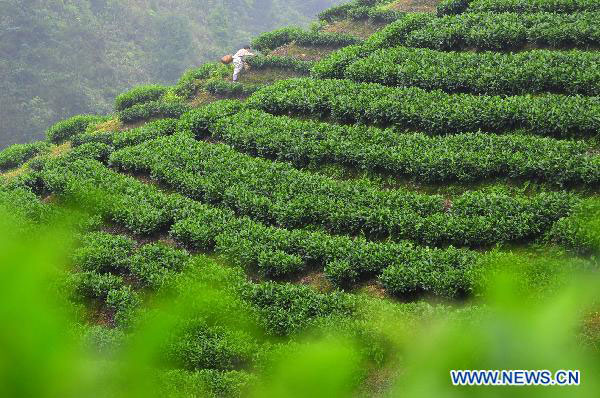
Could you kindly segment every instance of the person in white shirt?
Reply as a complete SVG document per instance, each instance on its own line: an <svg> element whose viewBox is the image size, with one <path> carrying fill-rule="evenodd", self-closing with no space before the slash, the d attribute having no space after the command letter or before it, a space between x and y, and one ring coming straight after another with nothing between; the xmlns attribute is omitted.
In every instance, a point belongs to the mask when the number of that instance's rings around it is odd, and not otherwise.
<svg viewBox="0 0 600 398"><path fill-rule="evenodd" d="M247 45L235 53L233 57L234 70L233 79L234 83L238 81L239 74L241 73L244 68L244 61L246 56L252 56L256 55L249 51L251 46Z"/></svg>

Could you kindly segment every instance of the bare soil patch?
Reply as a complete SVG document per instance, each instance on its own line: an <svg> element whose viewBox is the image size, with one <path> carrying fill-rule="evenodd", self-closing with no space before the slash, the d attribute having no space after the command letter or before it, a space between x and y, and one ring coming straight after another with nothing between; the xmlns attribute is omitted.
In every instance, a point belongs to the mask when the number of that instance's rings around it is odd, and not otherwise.
<svg viewBox="0 0 600 398"><path fill-rule="evenodd" d="M325 57L334 51L341 47L312 47L300 46L295 43L291 43L280 47L272 51L269 55L284 56L290 56L301 60L308 61L317 61Z"/></svg>
<svg viewBox="0 0 600 398"><path fill-rule="evenodd" d="M436 13L438 4L442 1L438 0L398 0L388 6L389 8L401 11L408 12L421 12Z"/></svg>

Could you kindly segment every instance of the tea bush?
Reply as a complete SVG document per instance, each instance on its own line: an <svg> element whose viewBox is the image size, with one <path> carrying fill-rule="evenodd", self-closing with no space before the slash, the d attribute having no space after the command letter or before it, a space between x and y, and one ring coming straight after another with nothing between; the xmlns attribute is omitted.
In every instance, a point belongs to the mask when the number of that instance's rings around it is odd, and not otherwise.
<svg viewBox="0 0 600 398"><path fill-rule="evenodd" d="M80 115L58 122L47 130L46 135L48 140L53 143L58 144L63 142L78 134L83 133L90 124L108 120L108 117L89 115Z"/></svg>
<svg viewBox="0 0 600 398"><path fill-rule="evenodd" d="M159 100L166 92L168 88L164 86L156 85L146 85L144 86L140 86L133 89L116 97L115 102L115 110L119 112L136 105Z"/></svg>
<svg viewBox="0 0 600 398"><path fill-rule="evenodd" d="M0 151L0 171L9 170L7 169L15 168L20 166L30 159L39 154L46 152L50 149L50 145L45 142L41 141L27 144L15 144Z"/></svg>
<svg viewBox="0 0 600 398"><path fill-rule="evenodd" d="M118 113L119 120L120 120L124 123L135 123L141 121L148 121L154 118L178 118L190 109L189 105L183 103L173 102L152 101L146 103L134 105Z"/></svg>

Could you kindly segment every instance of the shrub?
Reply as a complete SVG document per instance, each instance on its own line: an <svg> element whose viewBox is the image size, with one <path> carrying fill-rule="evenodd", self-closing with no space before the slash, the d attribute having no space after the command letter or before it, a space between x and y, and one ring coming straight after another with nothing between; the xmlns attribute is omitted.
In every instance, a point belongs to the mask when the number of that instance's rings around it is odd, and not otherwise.
<svg viewBox="0 0 600 398"><path fill-rule="evenodd" d="M183 270L190 259L188 253L182 250L175 249L159 243L160 244L150 244L142 246L131 259L130 264L131 273L138 278L144 285L156 289L162 287L173 274Z"/></svg>
<svg viewBox="0 0 600 398"><path fill-rule="evenodd" d="M228 371L224 372L208 369L204 369L199 371L190 372L182 370L171 370L163 372L159 375L161 382L161 394L165 396L176 396L180 395L216 398L223 397L241 398L247 396L248 388L256 384L256 376L251 373L244 371Z"/></svg>
<svg viewBox="0 0 600 398"><path fill-rule="evenodd" d="M130 258L133 252L135 242L128 238L103 232L93 232L84 235L80 238L82 246L76 249L72 256L72 261L79 270L84 271L102 273L110 272L115 273L121 272L129 268L129 264Z"/></svg>
<svg viewBox="0 0 600 398"><path fill-rule="evenodd" d="M244 107L243 103L237 100L223 100L221 101L217 101L197 109L192 110L181 116L177 127L178 131L188 131L192 133L199 139L206 136L213 124L219 119L240 112Z"/></svg>
<svg viewBox="0 0 600 398"><path fill-rule="evenodd" d="M188 370L210 369L219 370L232 370L247 366L252 363L254 353L257 349L257 345L251 336L242 330L210 325L200 319L189 321L177 327L166 349L166 356L174 366Z"/></svg>
<svg viewBox="0 0 600 398"><path fill-rule="evenodd" d="M36 143L20 144L16 144L4 149L0 152L0 171L6 170L20 166L33 157L41 153L48 151L51 146L45 142L34 142Z"/></svg>
<svg viewBox="0 0 600 398"><path fill-rule="evenodd" d="M292 275L299 272L304 268L304 261L299 255L291 255L279 250L277 251L264 251L259 254L258 261L258 267L266 276L275 278L285 276Z"/></svg>
<svg viewBox="0 0 600 398"><path fill-rule="evenodd" d="M361 45L348 46L330 54L329 56L315 63L311 72L312 76L319 79L330 78L343 78L346 67L360 58L367 56L377 49L382 48L394 47L404 43L411 32L427 25L434 17L429 14L414 13L416 14L408 14L397 21L387 26L374 34Z"/></svg>
<svg viewBox="0 0 600 398"><path fill-rule="evenodd" d="M441 17L445 15L457 15L462 13L466 11L470 3L474 0L442 0L437 7L437 15Z"/></svg>
<svg viewBox="0 0 600 398"><path fill-rule="evenodd" d="M89 206L109 220L120 224L135 234L144 235L155 233L172 222L170 198L162 194L154 187L140 183L133 177L125 176L109 169L99 162L89 159L81 159L71 160L68 158L48 163L41 173L42 178L47 189L56 194L66 196L83 206Z"/></svg>
<svg viewBox="0 0 600 398"><path fill-rule="evenodd" d="M277 117L257 110L247 110L218 120L210 129L212 136L242 152L255 156L291 162L298 167L314 164L340 163L355 168L381 172L398 177L409 176L423 182L464 181L475 181L502 176L542 180L561 185L582 183L596 185L600 182L600 156L590 154L592 146L584 141L558 140L550 138L518 134L503 134L469 133L437 137L419 133L401 133L391 129L384 130L365 126L344 126L308 120L299 120L285 116Z"/></svg>
<svg viewBox="0 0 600 398"><path fill-rule="evenodd" d="M259 85L241 84L223 80L221 79L214 79L209 81L204 84L205 90L209 93L226 97L241 97L248 96L260 89L264 85Z"/></svg>
<svg viewBox="0 0 600 398"><path fill-rule="evenodd" d="M117 150L125 147L132 146L157 138L161 136L171 135L175 133L178 121L177 119L161 119L146 124L138 128L120 131L113 133L112 143Z"/></svg>
<svg viewBox="0 0 600 398"><path fill-rule="evenodd" d="M319 318L337 316L349 316L356 310L355 303L350 297L338 292L331 294L324 294L316 292L311 287L289 284L268 283L254 284L249 292L245 294L250 302L260 310L267 332L272 335L284 336L304 330Z"/></svg>
<svg viewBox="0 0 600 398"><path fill-rule="evenodd" d="M270 32L264 33L255 38L252 43L253 47L261 51L273 50L281 46L294 42L301 45L324 46L339 47L359 43L360 39L352 35L341 33L304 31L303 29L295 27L286 27Z"/></svg>
<svg viewBox="0 0 600 398"><path fill-rule="evenodd" d="M121 121L125 123L133 123L141 121L148 121L153 118L179 118L183 113L187 112L190 108L187 104L180 103L153 101L135 105L118 113L118 116Z"/></svg>
<svg viewBox="0 0 600 398"><path fill-rule="evenodd" d="M597 46L600 42L600 30L596 29L600 13L595 12L583 12L571 14L539 13L528 14L506 13L499 14L489 13L469 13L438 18L430 14L410 13L375 33L359 46L341 49L316 63L312 71L313 78L343 78L346 67L360 58L365 57L378 50L393 47L402 46L433 49L446 51L466 49L514 51L533 46L555 49L577 47L589 48Z"/></svg>
<svg viewBox="0 0 600 398"><path fill-rule="evenodd" d="M467 12L490 12L501 13L506 12L529 13L541 12L564 13L571 13L585 11L589 11L593 12L600 11L600 3L594 0L554 0L550 1L546 0L469 0Z"/></svg>
<svg viewBox="0 0 600 398"><path fill-rule="evenodd" d="M600 255L600 203L597 199L591 198L583 201L578 205L570 216L560 219L554 226L548 235L552 240L561 244L583 255Z"/></svg>
<svg viewBox="0 0 600 398"><path fill-rule="evenodd" d="M115 101L115 110L119 112L136 105L159 100L164 95L168 88L164 86L154 85L147 85L143 86L140 86L118 96Z"/></svg>
<svg viewBox="0 0 600 398"><path fill-rule="evenodd" d="M257 56L247 58L247 63L254 69L259 70L269 68L275 68L289 70L302 74L309 74L314 62L312 61L303 61L291 56Z"/></svg>
<svg viewBox="0 0 600 398"><path fill-rule="evenodd" d="M217 63L208 63L198 67L200 68L191 69L185 72L175 87L174 91L176 95L185 98L190 98L202 85L201 80L205 80L211 78L224 78L231 74L230 67Z"/></svg>
<svg viewBox="0 0 600 398"><path fill-rule="evenodd" d="M403 43L394 39L393 45L402 45L443 50L458 50L467 48L472 49L501 51L515 51L530 46L558 49L575 47L584 48L600 45L600 13L594 12L579 12L570 14L542 13L521 14L515 13L470 13L433 19L425 26L409 33Z"/></svg>
<svg viewBox="0 0 600 398"><path fill-rule="evenodd" d="M239 215L245 215L255 220L288 228L297 228L311 225L324 228L331 233L365 234L371 238L411 239L426 244L441 244L450 243L463 246L473 246L513 241L534 237L551 227L552 223L567 214L578 197L565 193L540 194L531 197L515 196L505 193L469 192L454 198L451 212L444 207L444 197L397 190L381 190L368 183L338 181L330 178L295 169L291 166L258 159L242 154L226 146L197 141L187 136L173 136L163 138L116 152L111 157L111 163L122 168L149 172L161 182L194 199L225 206Z"/></svg>
<svg viewBox="0 0 600 398"><path fill-rule="evenodd" d="M37 196L33 193L31 189L24 184L14 183L10 186L6 186L0 183L0 209L8 215L20 217L26 220L36 222L43 221L50 213L48 206L42 203Z"/></svg>
<svg viewBox="0 0 600 398"><path fill-rule="evenodd" d="M125 340L126 335L123 330L97 325L92 326L85 326L82 332L82 337L85 347L92 349L93 352L103 354L111 355L117 352L117 350L121 348Z"/></svg>
<svg viewBox="0 0 600 398"><path fill-rule="evenodd" d="M63 142L78 134L83 133L90 124L108 120L108 117L97 116L93 115L79 115L57 123L47 130L46 135L48 140L53 143L58 144Z"/></svg>
<svg viewBox="0 0 600 398"><path fill-rule="evenodd" d="M124 328L129 327L133 321L137 308L141 305L141 300L138 293L134 291L131 286L122 286L121 288L115 289L109 291L106 298L106 305L114 311L114 321L117 326Z"/></svg>
<svg viewBox="0 0 600 398"><path fill-rule="evenodd" d="M67 280L67 285L71 290L76 300L97 299L105 300L109 293L110 292L119 289L123 286L123 279L119 276L111 274L101 274L93 272L82 272L80 273L70 273Z"/></svg>
<svg viewBox="0 0 600 398"><path fill-rule="evenodd" d="M47 189L57 194L68 194L80 199L82 192L99 193L103 199L92 205L105 217L135 233L151 233L172 224L171 234L179 243L193 247L212 247L216 243L218 252L230 256L231 260L245 266L257 266L260 254L266 251L275 252L279 251L302 258L303 264L322 267L337 260L347 262L351 270L356 270L360 279L376 276L388 266L395 263L410 264L426 261L466 273L479 256L475 253L467 250L446 249L431 249L412 245L405 242L369 242L364 239L330 235L325 233L269 227L246 218L236 218L233 212L198 203L174 194L168 195L154 187L118 173L93 160L75 160L61 159L47 164L41 174ZM478 204L477 198L466 196L463 204L457 203L456 219L479 216L487 205L494 209L492 220L504 215L518 224L493 225L488 231L487 239L499 230L501 234L522 234L528 231L521 226L513 233L514 225L522 225L521 217L529 219L528 213L532 209L542 208L546 212L534 223L526 227L539 232L555 215L565 211L564 203L555 199L540 197L532 201L531 208L523 208L519 201L488 200ZM91 291L96 297L108 294L107 290L120 287L106 284L100 292ZM430 225L443 227L444 219L433 219ZM478 236L479 231L470 231L468 236ZM87 286L100 286L100 283L93 282ZM84 195L77 203L86 203ZM189 144L185 141L186 145L184 153L188 152ZM249 206L248 211L257 212ZM165 165L165 169L173 168L169 165ZM439 235L438 230L431 232Z"/></svg>
<svg viewBox="0 0 600 398"><path fill-rule="evenodd" d="M76 147L84 144L93 143L101 143L105 144L110 145L112 144L114 132L112 131L104 131L98 132L94 131L92 132L88 131L83 133L76 135L72 137L72 144Z"/></svg>
<svg viewBox="0 0 600 398"><path fill-rule="evenodd" d="M355 4L351 3L343 4L337 6L331 7L325 10L318 14L318 18L323 21L331 23L335 21L346 19L348 15L348 12L355 8Z"/></svg>
<svg viewBox="0 0 600 398"><path fill-rule="evenodd" d="M260 51L272 50L284 45L292 42L300 35L304 32L301 28L295 27L285 27L269 32L262 33L252 40L252 47Z"/></svg>
<svg viewBox="0 0 600 398"><path fill-rule="evenodd" d="M325 276L336 286L347 288L352 286L357 283L361 275L360 274L359 270L355 269L355 266L346 260L336 260L327 264L324 270Z"/></svg>
<svg viewBox="0 0 600 398"><path fill-rule="evenodd" d="M337 21L346 19L361 20L369 18L373 21L378 22L391 22L401 17L404 13L388 8L381 8L382 5L393 2L393 0L358 0L351 3L341 5L329 8L319 14L319 19L331 23Z"/></svg>

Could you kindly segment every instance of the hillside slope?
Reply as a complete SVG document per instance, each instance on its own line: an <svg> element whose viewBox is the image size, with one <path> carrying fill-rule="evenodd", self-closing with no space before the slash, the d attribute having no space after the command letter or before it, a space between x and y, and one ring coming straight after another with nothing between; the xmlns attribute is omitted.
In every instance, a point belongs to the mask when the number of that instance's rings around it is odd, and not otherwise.
<svg viewBox="0 0 600 398"><path fill-rule="evenodd" d="M72 252L66 263L66 294L81 307L82 334L117 346L153 308L154 297L172 293L177 322L157 351L163 362L161 386L173 396L246 396L262 372L287 353L297 351L304 332L311 330L318 336L340 335L358 347L352 355L338 351L305 361L340 361L339 396L380 396L402 392L405 363L399 364L399 353L427 353L427 359L412 358L414 366L446 366L456 351L466 350L459 366L473 366L473 346L490 369L507 367L505 358L523 358L523 345L543 353L553 346L558 357L566 358L552 339L540 339L537 333L549 327L544 314L567 312L567 305L519 316L541 322L517 343L506 343L508 332L492 320L480 300L494 275L508 270L518 289L504 292L518 309L559 290L571 274L597 270L600 251L600 142L600 13L594 1L551 1L461 0L429 1L358 0L322 12L318 29L285 28L256 36L252 46L261 52L236 84L231 82L232 67L212 62L186 72L175 86L141 86L117 96L113 116L76 115L51 127L44 142L12 146L0 153L0 204L37 225L75 211L91 216L77 222ZM419 334L429 334L433 314L466 322L452 332L469 333L469 339L447 346L447 357L428 346L412 352ZM582 327L580 318L551 321L573 341L571 325L582 341L598 349L597 311ZM407 391L408 396L449 391L434 383ZM396 328L414 329L399 339ZM506 345L492 346L497 333ZM277 383L268 395L282 396ZM281 380L299 386L282 371ZM594 391L593 382L582 392Z"/></svg>
<svg viewBox="0 0 600 398"><path fill-rule="evenodd" d="M304 26L320 11L339 2L335 0L285 1L239 1L178 0L162 1L135 0L119 1L33 1L8 0L0 2L0 72L3 77L0 83L0 148L15 143L21 143L43 138L43 132L56 121L81 113L110 113L114 96L136 85L150 82L168 84L174 83L187 67L218 59L225 53L243 44L259 33L292 23Z"/></svg>

